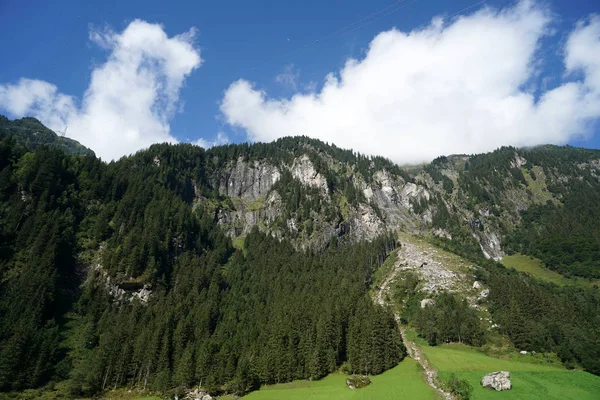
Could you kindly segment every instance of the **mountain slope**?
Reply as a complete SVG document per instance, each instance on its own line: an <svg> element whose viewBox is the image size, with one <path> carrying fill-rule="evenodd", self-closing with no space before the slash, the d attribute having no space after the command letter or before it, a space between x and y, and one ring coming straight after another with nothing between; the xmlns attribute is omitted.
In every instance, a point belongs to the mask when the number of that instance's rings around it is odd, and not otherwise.
<svg viewBox="0 0 600 400"><path fill-rule="evenodd" d="M357 373L379 373L394 366L406 355L391 310L373 305L369 297L378 267L402 243L393 232L420 236L473 262L470 279L478 279L490 288L489 311L499 326L499 334L528 349L558 353L563 361L599 374L599 302L597 289L548 285L500 266L493 260L515 251L537 256L549 267L563 273L592 277L597 273L598 219L578 217L598 215L599 151L549 146L532 149L503 148L486 155L441 157L422 167L402 168L380 157L369 157L304 137L284 138L272 143L228 145L207 150L187 144L159 144L108 165L93 157L76 157L46 145L31 151L19 145L21 138L0 133L0 390L19 390L58 381L66 382L69 397L95 394L109 387L131 386L164 390L201 384L214 392L245 393L261 384L320 377L341 367ZM455 330L442 326L438 316L449 310L465 311L473 345L487 340L465 303L442 293L441 312L418 316L424 337L455 339ZM409 254L413 248L406 242L401 254ZM548 246L556 237L561 246Z"/></svg>
<svg viewBox="0 0 600 400"><path fill-rule="evenodd" d="M18 143L28 149L33 150L42 145L46 145L60 149L66 153L72 155L94 155L94 152L73 139L58 136L36 119L31 117L26 117L19 120L10 120L0 114L0 132L12 135Z"/></svg>

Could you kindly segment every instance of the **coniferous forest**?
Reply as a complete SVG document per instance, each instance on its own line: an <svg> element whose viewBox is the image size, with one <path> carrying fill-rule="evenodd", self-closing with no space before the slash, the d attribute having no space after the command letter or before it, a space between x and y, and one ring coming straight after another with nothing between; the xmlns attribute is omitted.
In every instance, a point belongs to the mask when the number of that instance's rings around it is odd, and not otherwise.
<svg viewBox="0 0 600 400"><path fill-rule="evenodd" d="M537 257L545 267L565 275L589 279L599 278L600 180L595 168L600 152L550 146L525 151L505 147L487 155L441 157L416 172L380 157L370 157L305 137L284 138L272 143L225 145L206 150L189 144L159 144L117 161L103 162L76 142L60 140L49 130L33 140L28 134L44 127L32 118L15 121L0 119L0 392L16 392L57 382L65 383L70 397L93 396L110 388L131 387L160 391L199 385L213 393L243 394L267 384L303 379L319 379L334 371L370 375L382 373L400 363L407 354L392 310L374 304L372 297L378 270L399 245L395 231L405 217L411 229L443 230L443 236L429 236L429 241L478 265L473 276L489 288L488 308L501 333L517 348L555 353L566 366L600 374L600 293L594 284L558 286L510 269L483 257L481 240L491 227L500 232L504 250ZM451 341L482 347L488 338L476 312L458 293L440 293L433 307L420 308L417 290L418 280L407 275L395 303L406 303L401 317L432 345ZM254 172L279 165L281 172L270 189L249 200L227 195L222 186L233 182L230 173L241 165ZM246 208L260 217L250 229L239 219L232 222L223 216ZM393 186L429 189L428 195L401 200ZM304 156L310 161L307 177L290 167ZM350 235L374 226L380 228L370 236ZM275 215L269 216L270 201L277 205ZM386 184L390 199L382 197Z"/></svg>
<svg viewBox="0 0 600 400"><path fill-rule="evenodd" d="M72 396L91 395L109 387L132 385L160 390L198 384L241 394L262 384L302 378L321 378L347 361L350 371L377 374L401 362L405 352L391 311L374 306L367 294L373 272L397 245L393 234L353 247L333 241L320 253L297 250L290 244L254 230L245 238L244 251L232 248L231 240L220 231L209 208L192 207L194 181L202 186L205 150L194 146L154 146L152 150L108 165L92 156L74 157L44 145L30 153L7 134L0 140L0 277L0 390L7 391L39 386L51 380L68 380ZM146 301L126 297L127 291L144 285L150 287L153 295ZM147 160L155 152L168 161L157 167ZM117 296L106 289L112 283L126 295ZM199 189L210 194L208 185Z"/></svg>

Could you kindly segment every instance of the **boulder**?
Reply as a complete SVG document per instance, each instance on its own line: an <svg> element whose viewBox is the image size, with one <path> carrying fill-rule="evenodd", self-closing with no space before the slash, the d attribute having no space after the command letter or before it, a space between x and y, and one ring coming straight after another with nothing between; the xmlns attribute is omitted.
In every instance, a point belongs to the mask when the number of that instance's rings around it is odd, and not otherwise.
<svg viewBox="0 0 600 400"><path fill-rule="evenodd" d="M198 389L196 389L187 393L185 400L213 400L213 397L211 396L207 393Z"/></svg>
<svg viewBox="0 0 600 400"><path fill-rule="evenodd" d="M527 355L529 353L527 351L523 350L519 352L521 353L519 354L523 355Z"/></svg>
<svg viewBox="0 0 600 400"><path fill-rule="evenodd" d="M475 281L473 284L473 289L480 289L482 288L482 284L478 281Z"/></svg>
<svg viewBox="0 0 600 400"><path fill-rule="evenodd" d="M482 386L488 388L498 391L507 390L511 390L512 386L510 379L510 373L507 371L496 371L488 374L484 376L481 382Z"/></svg>
<svg viewBox="0 0 600 400"><path fill-rule="evenodd" d="M422 299L420 303L421 308L425 308L425 307L434 305L435 303L433 299Z"/></svg>
<svg viewBox="0 0 600 400"><path fill-rule="evenodd" d="M368 385L371 383L369 377L365 376L360 376L354 375L349 377L346 381L348 388L353 389L359 389Z"/></svg>

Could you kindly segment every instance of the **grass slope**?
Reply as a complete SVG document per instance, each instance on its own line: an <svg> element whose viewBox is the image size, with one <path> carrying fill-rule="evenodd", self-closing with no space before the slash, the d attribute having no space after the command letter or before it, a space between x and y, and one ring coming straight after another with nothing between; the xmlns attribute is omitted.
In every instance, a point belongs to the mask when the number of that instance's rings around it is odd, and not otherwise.
<svg viewBox="0 0 600 400"><path fill-rule="evenodd" d="M439 379L447 379L452 372L461 378L468 380L474 389L472 399L541 399L545 400L558 399L598 399L600 394L600 377L581 371L570 371L565 369L528 362L493 358L482 354L467 346L457 345L446 345L434 347L420 345L423 351L432 364L439 370ZM498 392L483 388L480 383L485 374L500 370L510 371L513 389L509 391Z"/></svg>
<svg viewBox="0 0 600 400"><path fill-rule="evenodd" d="M600 283L599 281L592 281L580 278L568 278L556 272L544 267L541 261L532 257L520 254L503 256L501 263L508 268L513 268L519 271L527 273L539 279L554 283L558 285L563 285L576 284L588 286Z"/></svg>
<svg viewBox="0 0 600 400"><path fill-rule="evenodd" d="M358 400L376 399L380 400L393 399L436 399L436 395L424 380L421 368L416 361L406 357L398 366L379 375L371 377L372 384L362 389L354 390L348 389L345 382L347 375L341 374L332 374L319 381L297 381L289 383L266 386L252 393L242 398L250 400L277 400L281 399L294 400L298 399L331 400L341 399Z"/></svg>

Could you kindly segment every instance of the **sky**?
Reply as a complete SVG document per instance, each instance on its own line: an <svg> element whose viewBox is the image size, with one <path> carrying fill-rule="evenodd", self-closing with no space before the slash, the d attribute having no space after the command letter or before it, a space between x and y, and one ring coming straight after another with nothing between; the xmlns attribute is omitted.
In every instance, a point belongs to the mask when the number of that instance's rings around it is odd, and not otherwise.
<svg viewBox="0 0 600 400"><path fill-rule="evenodd" d="M366 154L383 155L400 164L419 163L441 155L488 152L504 145L527 146L548 143L600 148L600 3L595 0L546 1L522 0L427 0L231 1L52 1L0 0L0 39L4 61L0 62L0 113L14 119L29 115L93 149L103 160L117 159L159 142L191 142L205 147L247 141L271 141L283 136L306 135Z"/></svg>

